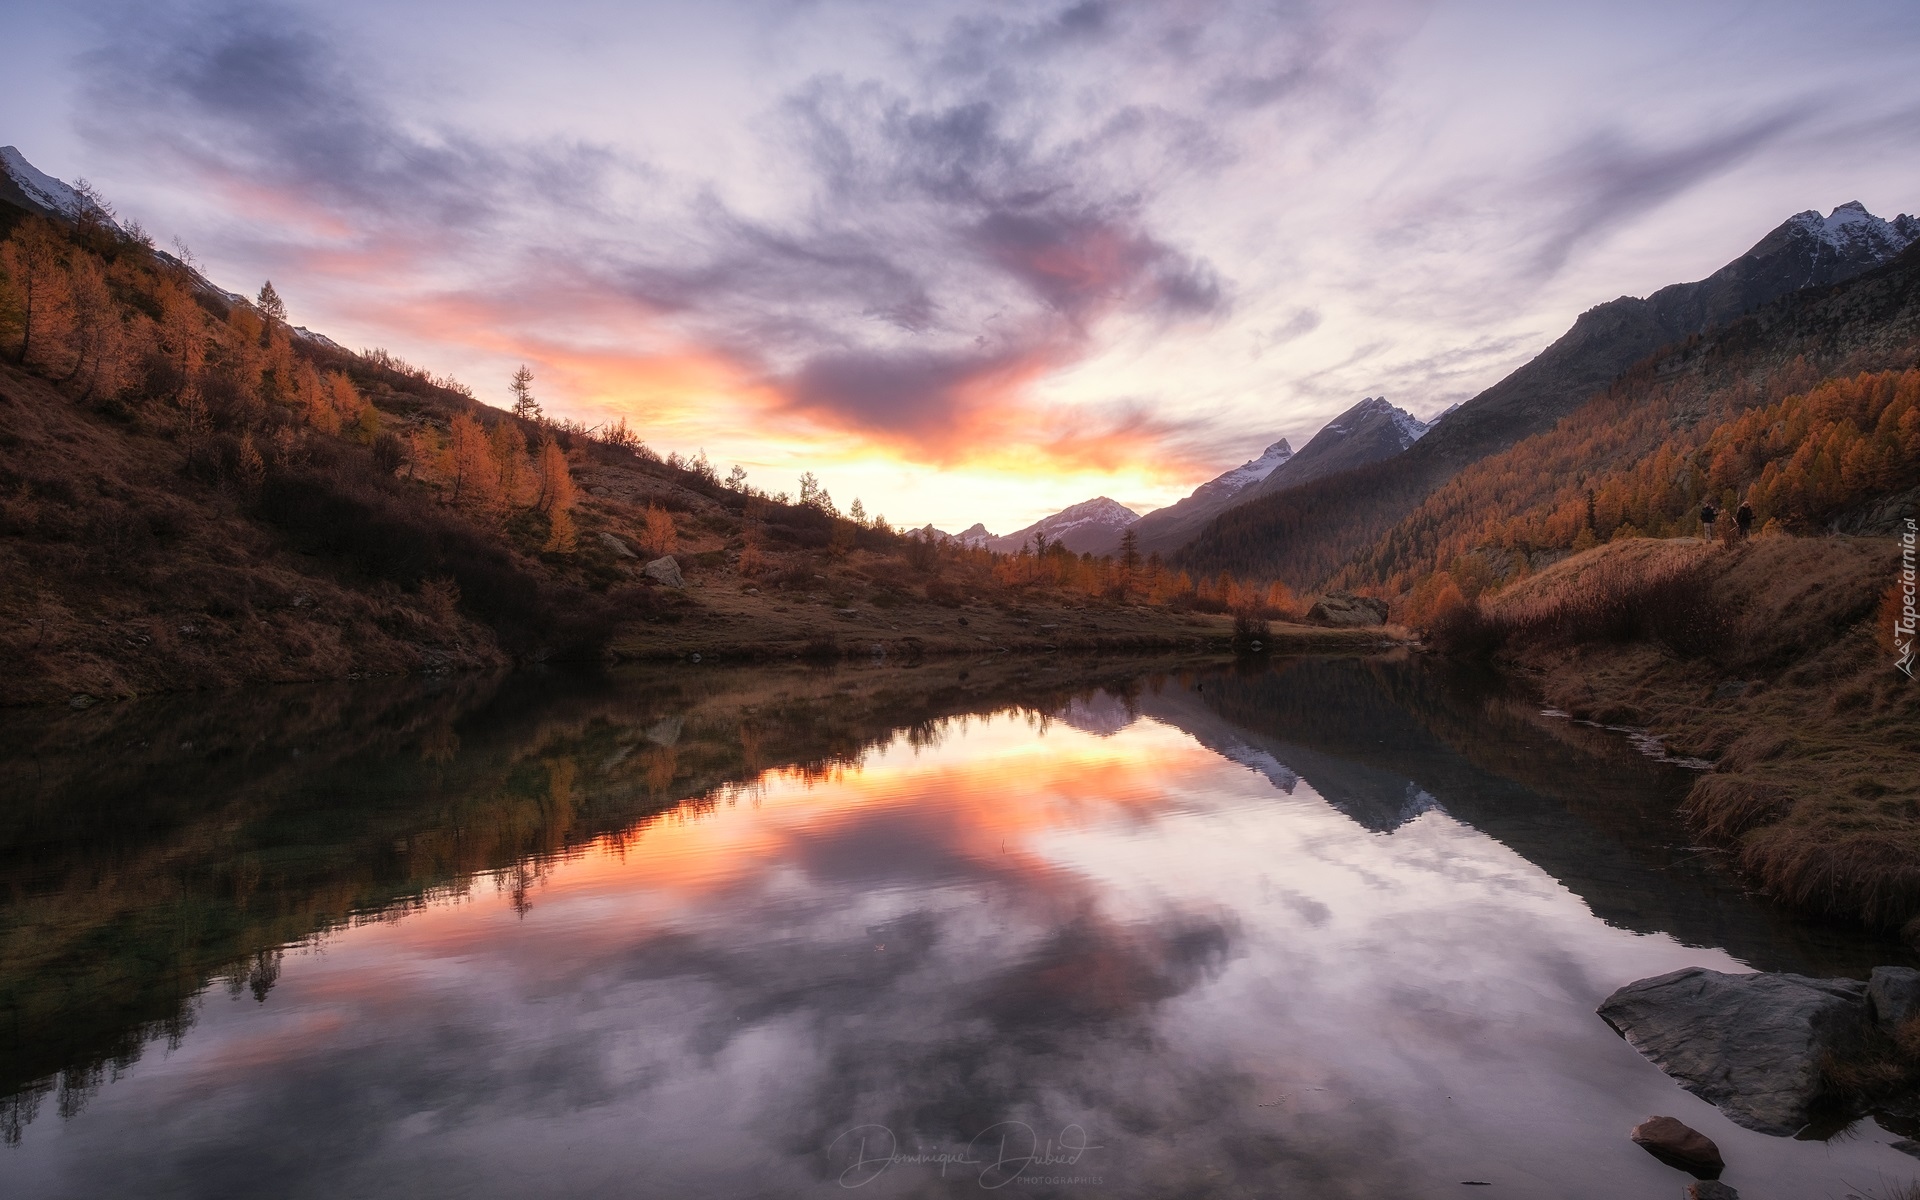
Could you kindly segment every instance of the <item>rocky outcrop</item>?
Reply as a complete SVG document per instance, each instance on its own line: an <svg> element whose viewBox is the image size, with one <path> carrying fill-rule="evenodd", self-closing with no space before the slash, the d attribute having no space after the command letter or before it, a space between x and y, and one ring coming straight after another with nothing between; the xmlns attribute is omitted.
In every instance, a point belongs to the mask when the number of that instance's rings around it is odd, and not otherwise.
<svg viewBox="0 0 1920 1200"><path fill-rule="evenodd" d="M1321 597L1309 610L1307 616L1310 621L1339 626L1377 626L1385 624L1389 611L1389 605L1382 600L1346 592L1334 592Z"/></svg>
<svg viewBox="0 0 1920 1200"><path fill-rule="evenodd" d="M630 559L638 557L620 537L608 532L602 532L598 535L601 543L617 557Z"/></svg>
<svg viewBox="0 0 1920 1200"><path fill-rule="evenodd" d="M1624 986L1607 999L1598 1010L1602 1018L1640 1052L1690 1091L1719 1106L1735 1123L1760 1132L1786 1137L1807 1126L1826 1092L1822 1060L1852 1053L1863 1040L1871 1020L1866 1003L1868 984L1856 980L1812 978L1789 974L1729 974L1698 968L1688 968Z"/></svg>
<svg viewBox="0 0 1920 1200"><path fill-rule="evenodd" d="M1632 1140L1659 1160L1704 1180L1715 1180L1724 1172L1725 1163L1718 1146L1711 1139L1675 1118L1667 1116L1653 1116L1630 1131Z"/></svg>
<svg viewBox="0 0 1920 1200"><path fill-rule="evenodd" d="M664 586L677 589L685 587L685 581L677 562L671 555L647 562L641 571L645 577Z"/></svg>

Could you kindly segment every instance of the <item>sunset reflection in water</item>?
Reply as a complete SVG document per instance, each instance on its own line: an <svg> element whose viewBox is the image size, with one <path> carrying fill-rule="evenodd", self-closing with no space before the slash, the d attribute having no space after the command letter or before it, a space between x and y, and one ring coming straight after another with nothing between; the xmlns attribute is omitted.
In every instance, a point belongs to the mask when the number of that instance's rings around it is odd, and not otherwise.
<svg viewBox="0 0 1920 1200"><path fill-rule="evenodd" d="M946 1195L1012 1186L1039 1195L1423 1196L1478 1179L1518 1194L1605 1198L1679 1190L1671 1173L1627 1142L1625 1129L1654 1111L1675 1114L1719 1140L1743 1196L1809 1196L1900 1163L1881 1133L1826 1147L1740 1131L1643 1061L1592 1014L1618 983L1690 964L1743 970L1730 953L1601 922L1585 897L1453 812L1472 797L1402 770L1405 761L1359 763L1262 737L1223 720L1188 683L1134 696L1086 695L1050 717L1015 709L943 720L824 768L773 768L591 840L432 892L422 904L344 926L286 954L266 999L210 988L179 1045L150 1052L68 1118L35 1120L0 1162L17 1195L636 1196ZM1365 788L1408 806L1386 821L1344 811ZM547 804L566 806L571 770L549 767Z"/></svg>

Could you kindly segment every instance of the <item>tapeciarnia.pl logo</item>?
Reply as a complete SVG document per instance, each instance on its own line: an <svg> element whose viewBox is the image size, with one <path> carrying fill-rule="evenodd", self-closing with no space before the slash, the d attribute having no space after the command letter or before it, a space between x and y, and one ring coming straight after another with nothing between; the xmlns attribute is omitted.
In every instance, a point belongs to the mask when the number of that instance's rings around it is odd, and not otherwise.
<svg viewBox="0 0 1920 1200"><path fill-rule="evenodd" d="M1899 579L1901 594L1901 606L1894 622L1894 644L1898 656L1895 666L1910 678L1914 678L1916 662L1916 519L1912 516L1905 518L1901 535L1902 563Z"/></svg>

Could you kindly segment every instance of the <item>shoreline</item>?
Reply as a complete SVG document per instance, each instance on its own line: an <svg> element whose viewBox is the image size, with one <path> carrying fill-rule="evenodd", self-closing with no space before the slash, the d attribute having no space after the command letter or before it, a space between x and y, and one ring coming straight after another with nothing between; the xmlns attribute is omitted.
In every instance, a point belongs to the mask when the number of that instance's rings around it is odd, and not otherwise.
<svg viewBox="0 0 1920 1200"><path fill-rule="evenodd" d="M790 631L759 630L759 636L729 640L654 631L636 636L616 636L603 655L592 659L550 658L517 663L489 661L397 671L383 670L247 679L230 683L154 688L112 695L77 692L65 696L0 704L0 711L82 710L123 701L224 693L252 688L374 681L462 679L558 667L611 668L627 665L737 665L799 662L822 666L841 662L904 667L936 661L1032 659L1070 656L1094 663L1106 656L1198 654L1217 659L1236 655L1230 617L1185 613L1182 630L1115 629L1108 632L924 637L890 628L883 632L850 623L821 628L810 636L794 637ZM1399 631L1381 627L1335 627L1276 622L1256 653L1264 657L1317 654L1369 654L1409 646L1413 639Z"/></svg>

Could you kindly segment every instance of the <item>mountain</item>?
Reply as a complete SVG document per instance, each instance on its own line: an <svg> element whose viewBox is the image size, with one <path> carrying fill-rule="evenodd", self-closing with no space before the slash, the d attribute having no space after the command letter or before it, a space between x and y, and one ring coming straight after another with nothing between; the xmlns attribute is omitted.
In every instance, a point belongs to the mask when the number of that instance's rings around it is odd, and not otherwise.
<svg viewBox="0 0 1920 1200"><path fill-rule="evenodd" d="M982 523L976 522L975 524L957 534L949 533L934 526L930 523L918 530L912 531L929 540L943 542L951 542L970 548L981 548L994 539L994 535L987 531Z"/></svg>
<svg viewBox="0 0 1920 1200"><path fill-rule="evenodd" d="M1004 553L1015 553L1031 542L1036 533L1044 534L1049 542L1058 542L1075 553L1111 554L1117 549L1122 532L1140 518L1138 514L1108 497L1099 497L1072 506L1013 533L986 541L987 548Z"/></svg>
<svg viewBox="0 0 1920 1200"><path fill-rule="evenodd" d="M1883 221L1853 201L1824 216L1811 211L1790 217L1745 253L1705 279L1666 287L1645 298L1620 297L1582 313L1571 329L1527 363L1453 411L1403 453L1350 470L1262 492L1218 516L1174 557L1177 564L1202 572L1226 568L1279 577L1298 587L1315 587L1378 543L1392 527L1463 468L1546 430L1612 383L1625 369L1663 347L1679 343L1797 291L1842 283L1880 266L1920 238L1920 220L1906 215Z"/></svg>
<svg viewBox="0 0 1920 1200"><path fill-rule="evenodd" d="M88 194L38 170L12 145L0 147L0 199L28 212L67 221L77 221L88 216L112 226L111 216L105 208Z"/></svg>
<svg viewBox="0 0 1920 1200"><path fill-rule="evenodd" d="M957 534L950 535L951 540L969 548L983 548L994 539L994 535L987 530L983 523L976 522L975 524Z"/></svg>
<svg viewBox="0 0 1920 1200"><path fill-rule="evenodd" d="M1325 425L1313 439L1297 454L1245 495L1247 500L1394 456L1408 449L1428 431L1429 426L1381 397L1367 397Z"/></svg>
<svg viewBox="0 0 1920 1200"><path fill-rule="evenodd" d="M1143 516L1134 525L1141 553L1170 551L1184 544L1211 518L1231 505L1294 455L1287 440L1283 438L1267 447L1261 455L1216 477L1176 503Z"/></svg>

